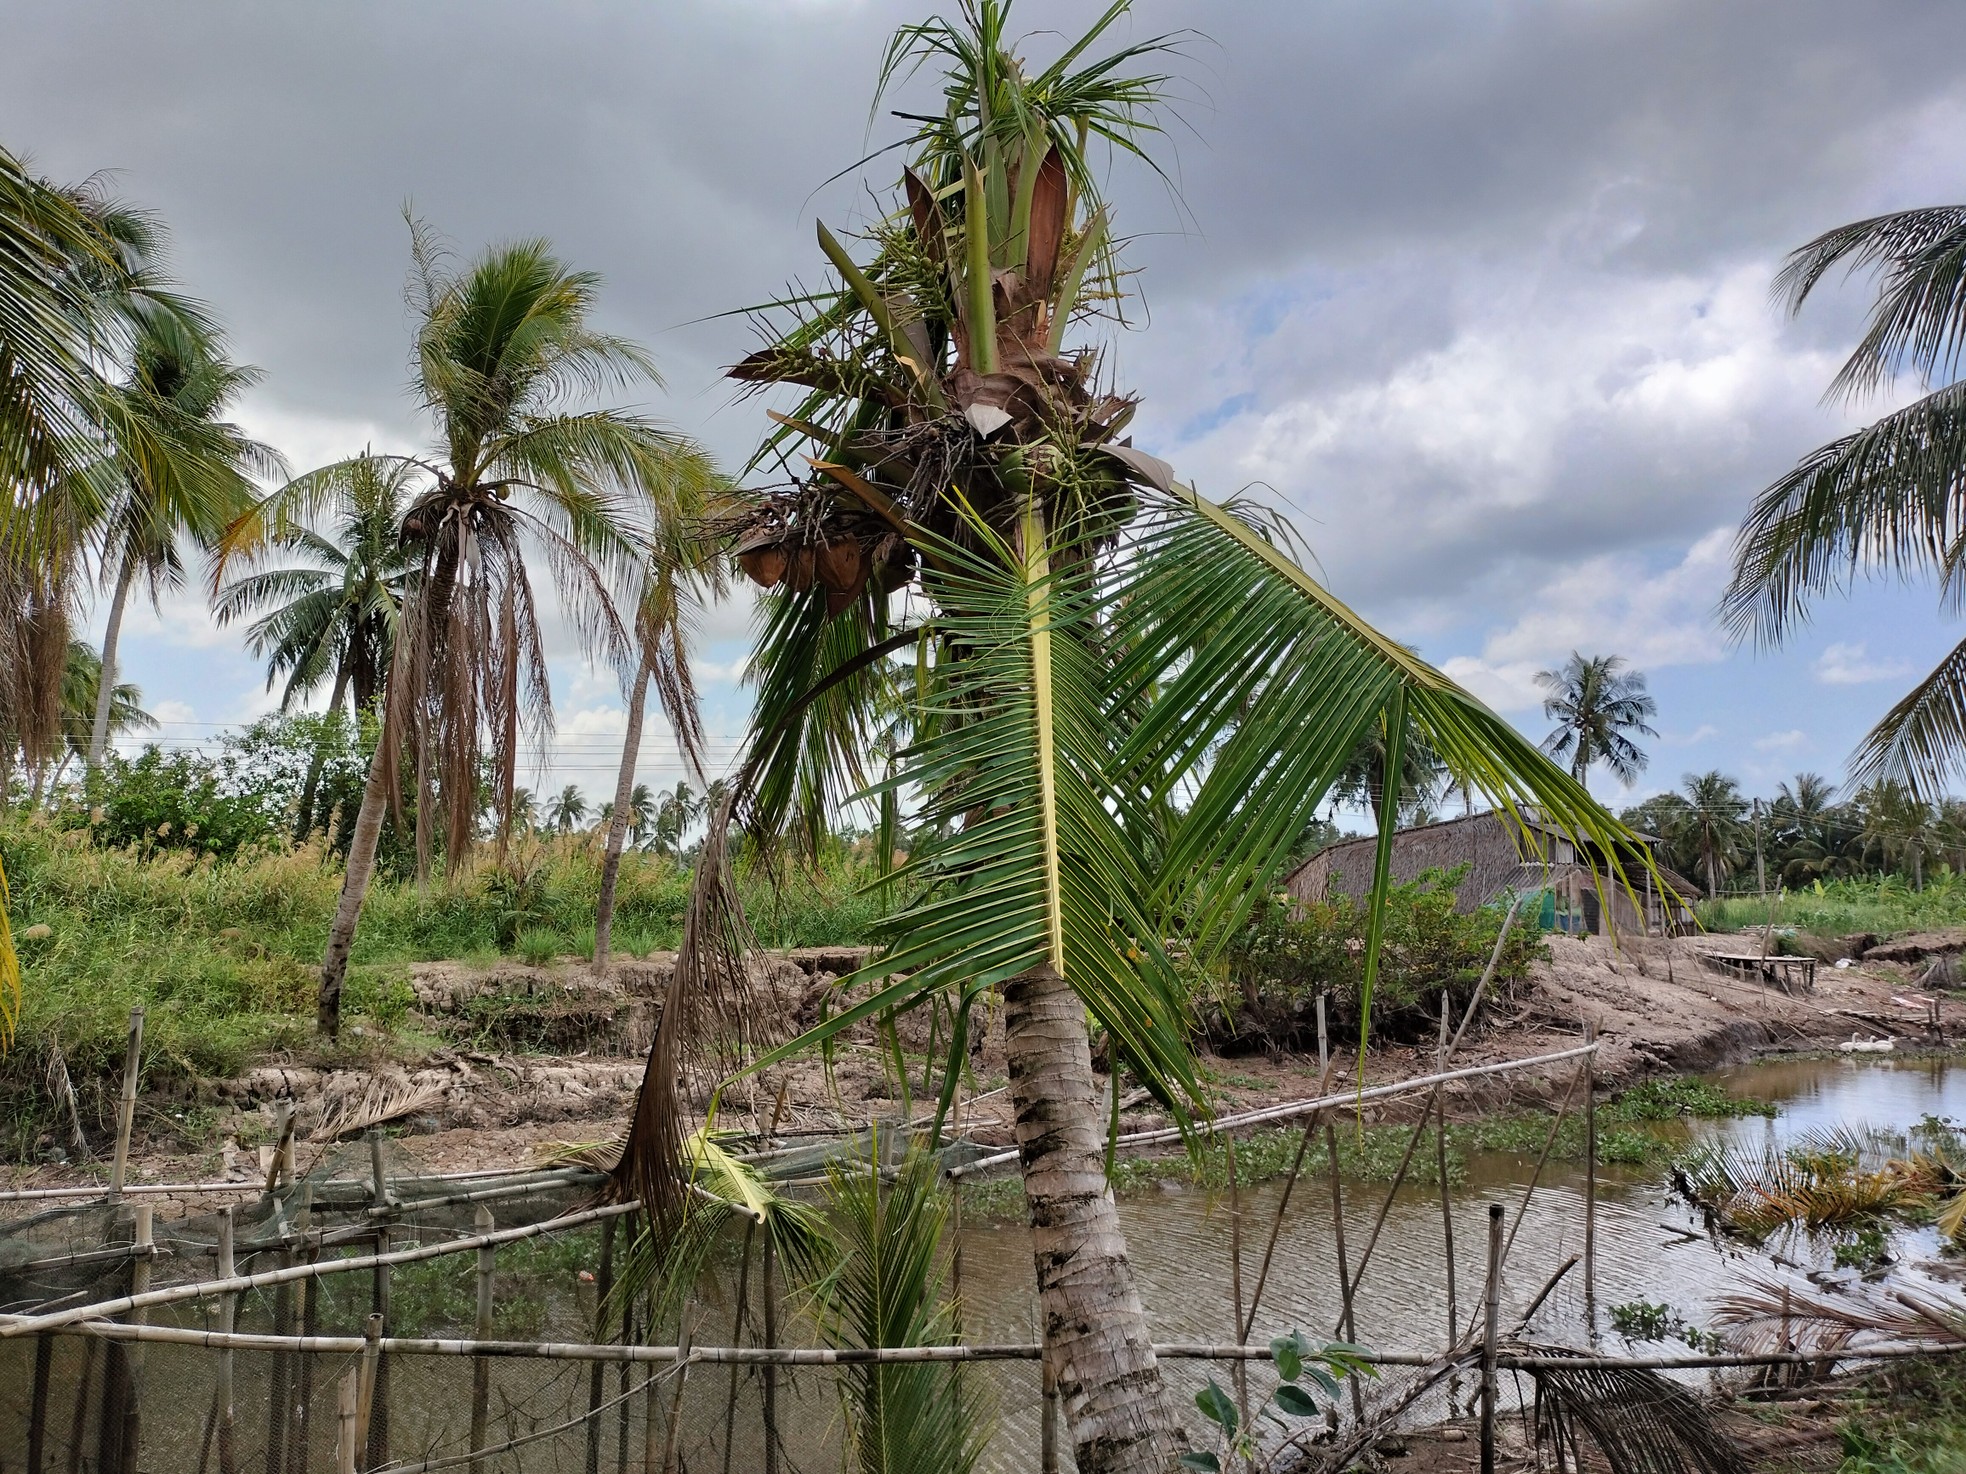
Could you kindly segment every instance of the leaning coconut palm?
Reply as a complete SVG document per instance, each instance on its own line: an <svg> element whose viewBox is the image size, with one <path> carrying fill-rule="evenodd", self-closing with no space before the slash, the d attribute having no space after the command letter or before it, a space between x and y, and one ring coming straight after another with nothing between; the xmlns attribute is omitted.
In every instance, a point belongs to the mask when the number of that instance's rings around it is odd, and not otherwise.
<svg viewBox="0 0 1966 1474"><path fill-rule="evenodd" d="M635 632L640 654L626 699L626 727L614 801L611 809L596 907L594 968L601 973L609 966L613 919L621 859L627 838L649 688L652 682L685 762L700 775L704 741L688 653L691 615L704 595L721 599L727 586L721 560L705 557L705 546L697 531L719 479L706 460L695 479L679 488L658 517Z"/></svg>
<svg viewBox="0 0 1966 1474"><path fill-rule="evenodd" d="M926 63L945 68L944 108L913 137L896 213L875 224L865 264L822 225L819 240L842 285L780 305L793 320L733 371L741 381L804 391L766 450L790 469L795 436L811 443L808 467L723 522L742 568L769 591L753 663L760 693L746 754L703 840L679 955L623 1160L623 1182L663 1218L687 1201L690 1074L741 1052L760 1013L744 1006L750 936L729 864L735 826L757 854L799 841L860 790L878 710L897 682L912 694L914 740L881 784L919 795L917 841L890 879L900 897L876 960L840 985L845 996L826 1025L751 1059L754 1070L866 1020L946 997L956 1010L950 1062L961 1062L972 1004L1000 992L1047 1348L1084 1474L1168 1468L1185 1447L1154 1354L1103 1169L1104 1128L1086 1028L1089 1012L1127 1065L1185 1122L1204 1109L1189 1048L1187 997L1164 941L1211 959L1251 911L1361 741L1383 725L1395 773L1409 732L1512 820L1533 804L1545 822L1614 850L1629 839L1577 784L1487 708L1338 602L1278 546L1274 527L1250 508L1209 502L1123 438L1136 403L1110 389L1095 350L1066 348L1072 326L1116 307L1119 257L1085 152L1092 137L1137 152L1163 82L1125 69L1175 46L1166 37L1086 60L1122 2L1043 70L1026 69L1005 43L1006 5L981 0L962 19L906 28L890 48L882 86ZM1394 805L1384 806L1375 895L1384 896ZM1375 904L1365 966L1368 1003L1383 909ZM887 662L904 649L916 656L905 677ZM961 1072L945 1068L944 1107Z"/></svg>
<svg viewBox="0 0 1966 1474"><path fill-rule="evenodd" d="M431 457L387 457L422 473L400 528L417 557L413 591L402 610L382 699L382 729L352 837L340 902L329 935L318 996L317 1027L331 1037L338 1031L341 989L386 807L401 806L407 760L420 870L428 865L439 825L451 870L462 864L474 839L481 762L490 771L495 832L509 829L520 740L543 741L551 726L550 692L533 585L534 564L549 568L569 622L590 652L619 667L631 659L632 639L619 610L636 603L649 554L651 513L700 480L704 457L693 444L646 416L618 409L569 408L594 392L657 379L643 350L589 324L599 279L566 267L542 240L495 247L459 268L429 229L412 220L411 302L419 318L413 361L415 390L435 434ZM227 553L248 550L342 499L373 457L323 467L277 491L228 533Z"/></svg>
<svg viewBox="0 0 1966 1474"><path fill-rule="evenodd" d="M99 702L102 666L99 654L84 640L71 641L62 681L60 721L65 750L54 770L35 772L32 801L38 805L45 792L59 784L71 760L86 760ZM155 729L157 720L141 706L141 689L133 683L120 682L112 689L109 707L109 733L112 738L134 731Z"/></svg>
<svg viewBox="0 0 1966 1474"><path fill-rule="evenodd" d="M129 376L112 391L115 471L121 483L101 528L103 573L112 595L102 645L103 680L86 757L91 770L101 762L107 741L120 634L129 594L140 580L154 608L164 590L183 585L185 540L211 547L259 495L250 473L282 474L280 456L219 416L259 376L259 370L227 362L215 333L199 331L175 315L154 314L146 318L137 337Z"/></svg>
<svg viewBox="0 0 1966 1474"><path fill-rule="evenodd" d="M1760 493L1736 536L1734 572L1720 609L1733 636L1778 645L1807 620L1812 599L1849 588L1859 577L1935 576L1947 607L1956 601L1966 569L1966 380L1957 376L1966 339L1966 205L1902 211L1837 227L1791 253L1775 288L1795 314L1834 267L1879 273L1878 291L1866 332L1829 387L1827 399L1846 400L1888 389L1902 371L1915 373L1930 392L1868 426L1821 447ZM1908 782L1922 797L1937 797L1966 766L1966 643L1962 643L1877 722L1850 759L1853 784L1889 777Z"/></svg>

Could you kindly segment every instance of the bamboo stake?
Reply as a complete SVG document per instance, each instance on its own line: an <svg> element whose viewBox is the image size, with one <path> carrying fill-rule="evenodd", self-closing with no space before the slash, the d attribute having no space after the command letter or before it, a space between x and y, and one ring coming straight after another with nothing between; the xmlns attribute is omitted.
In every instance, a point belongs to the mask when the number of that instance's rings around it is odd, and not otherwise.
<svg viewBox="0 0 1966 1474"><path fill-rule="evenodd" d="M389 1462L390 1365L377 1351L364 1398L362 1420L367 1435L366 1458L369 1468L380 1468ZM376 1264L372 1271L372 1323L377 1327L374 1341L392 1325L391 1272L386 1259L390 1248L391 1232L385 1221L375 1228ZM395 1201L388 1187L381 1132L372 1130L368 1136L373 1200L371 1211L391 1209Z"/></svg>
<svg viewBox="0 0 1966 1474"><path fill-rule="evenodd" d="M43 1474L48 1399L51 1381L54 1338L49 1332L36 1337L33 1379L30 1407L27 1454L27 1474Z"/></svg>
<svg viewBox="0 0 1966 1474"><path fill-rule="evenodd" d="M286 1445L292 1412L292 1401L289 1391L291 1360L289 1352L281 1351L273 1354L269 1366L268 1427L266 1453L266 1474L284 1474ZM274 1325L276 1334L290 1335L292 1330L292 1307L293 1287L283 1284L274 1289ZM291 1263L290 1253L283 1250L276 1257L282 1268ZM279 1170L279 1154L276 1148L275 1171Z"/></svg>
<svg viewBox="0 0 1966 1474"><path fill-rule="evenodd" d="M763 1371L764 1474L779 1474L777 1411L777 1366L768 1360ZM775 1285L775 1247L773 1235L768 1230L764 1242L762 1260L762 1296L764 1351L777 1351L777 1309Z"/></svg>
<svg viewBox="0 0 1966 1474"><path fill-rule="evenodd" d="M1495 1474L1496 1451L1495 1446L1496 1378L1498 1346L1499 1284L1503 1255L1502 1222L1504 1211L1502 1203L1491 1203L1489 1210L1488 1269L1484 1297L1485 1334L1483 1340L1480 1391L1480 1474Z"/></svg>
<svg viewBox="0 0 1966 1474"><path fill-rule="evenodd" d="M1347 1263L1342 1187L1334 1124L1327 1115L1324 1121L1337 1269L1341 1294L1341 1327L1346 1340L1355 1344L1357 1340L1352 1283ZM1330 1066L1325 993L1317 996L1317 1018L1321 1074L1329 1071ZM1364 1417L1363 1396L1357 1378L1348 1378L1355 1418L1362 1423Z"/></svg>
<svg viewBox="0 0 1966 1474"><path fill-rule="evenodd" d="M1241 1237L1242 1215L1234 1138L1230 1137L1226 1144L1227 1168L1230 1193L1230 1210L1232 1317L1231 1327L1238 1342L1245 1338L1242 1279L1242 1250ZM1241 1425L1247 1427L1249 1422L1247 1368L1245 1363L1236 1362L1233 1373Z"/></svg>
<svg viewBox="0 0 1966 1474"><path fill-rule="evenodd" d="M1436 1094L1437 1122L1437 1170L1442 1212L1447 1311L1447 1348L1451 1350L1456 1340L1459 1325L1457 1301L1455 1250L1447 1149L1447 1110L1445 1093ZM1450 1001L1449 991L1442 989L1438 1069L1445 1070L1448 1051L1448 1033Z"/></svg>
<svg viewBox="0 0 1966 1474"><path fill-rule="evenodd" d="M274 1196L282 1185L291 1181L293 1164L293 1149L294 1113L292 1100L283 1096L276 1102L275 1145L266 1173L263 1195L269 1198Z"/></svg>
<svg viewBox="0 0 1966 1474"><path fill-rule="evenodd" d="M357 1474L357 1459L359 1396L359 1373L353 1367L339 1379L337 1400L336 1474Z"/></svg>
<svg viewBox="0 0 1966 1474"><path fill-rule="evenodd" d="M630 1364L624 1360L618 1365L617 1404L617 1474L628 1474L629 1437L632 1411L631 1403L632 1392L629 1386ZM624 1347L633 1341L635 1322L634 1309L632 1304L623 1309L621 1336Z"/></svg>
<svg viewBox="0 0 1966 1474"><path fill-rule="evenodd" d="M124 1424L121 1436L121 1468L129 1474L134 1474L138 1467L142 1379L144 1363L143 1342L131 1342L126 1360L126 1382ZM147 1291L152 1274L152 1256L154 1249L154 1207L148 1204L138 1204L135 1209L134 1235L136 1255L131 1267L130 1284L133 1295ZM141 1327L147 1318L139 1308L130 1313L127 1323Z"/></svg>
<svg viewBox="0 0 1966 1474"><path fill-rule="evenodd" d="M117 1132L108 1197L111 1202L119 1200L123 1192L132 1133L146 1009L141 1005L131 1007L125 1065L119 1108Z"/></svg>
<svg viewBox="0 0 1966 1474"><path fill-rule="evenodd" d="M217 1393L218 1401L217 1436L218 1464L220 1474L235 1474L234 1352L228 1347L220 1351L217 1366ZM234 1207L227 1205L220 1210L218 1234L218 1272L221 1280L234 1278ZM219 1301L219 1319L222 1332L230 1335L236 1327L236 1292L223 1295Z"/></svg>
<svg viewBox="0 0 1966 1474"><path fill-rule="evenodd" d="M479 1341L491 1340L495 1303L496 1246L482 1243L477 1252L475 1334ZM470 1446L474 1453L483 1448L487 1434L491 1367L486 1357L474 1358L470 1426ZM474 1228L481 1241L492 1233L495 1220L490 1208L480 1203L474 1211ZM472 1474L482 1474L482 1457L474 1457L471 1463Z"/></svg>
<svg viewBox="0 0 1966 1474"><path fill-rule="evenodd" d="M681 1313L678 1347L678 1367L672 1391L665 1434L662 1474L677 1474L677 1460L679 1452L679 1430L684 1392L690 1360L689 1348L692 1330L691 1306L686 1303Z"/></svg>
<svg viewBox="0 0 1966 1474"><path fill-rule="evenodd" d="M1056 1378L1049 1359L1040 1360L1041 1373L1042 1399L1040 1434L1042 1474L1059 1474L1061 1466L1059 1453L1060 1445L1059 1399ZM1238 1369L1242 1369L1243 1363L1237 1362Z"/></svg>
<svg viewBox="0 0 1966 1474"><path fill-rule="evenodd" d="M295 1423L289 1439L289 1459L285 1474L307 1474L312 1465L311 1453L313 1372L314 1357L302 1353L299 1359L298 1385L295 1396ZM319 1311L318 1286L309 1278L293 1282L303 1337L318 1333ZM312 1222L312 1182L304 1180L301 1185L301 1207L294 1223L304 1245L305 1263L310 1266L317 1262L321 1251L318 1245L307 1241Z"/></svg>
<svg viewBox="0 0 1966 1474"><path fill-rule="evenodd" d="M1594 1333L1595 1327L1595 1257L1598 1151L1595 1106L1595 1056L1586 1056L1584 1064L1586 1163L1585 1220L1583 1260L1586 1315ZM1586 1043L1596 1043L1595 1021L1586 1019L1584 1029Z"/></svg>
<svg viewBox="0 0 1966 1474"><path fill-rule="evenodd" d="M375 1406L381 1351L382 1315L372 1312L366 1319L364 1329L364 1345L359 1366L356 1418L352 1448L356 1457L374 1468L372 1451L374 1442L372 1418Z"/></svg>
<svg viewBox="0 0 1966 1474"><path fill-rule="evenodd" d="M747 1307L750 1261L756 1224L747 1220L741 1248L734 1319L731 1340L733 1346L741 1344ZM740 1376L740 1367L733 1362L730 1371L725 1415L722 1460L722 1474L730 1474L734 1442L736 1413Z"/></svg>
<svg viewBox="0 0 1966 1474"><path fill-rule="evenodd" d="M68 1452L68 1474L79 1474L80 1469L85 1418L94 1371L95 1347L92 1343L85 1347L79 1384L74 1403ZM201 1452L201 1474L203 1459Z"/></svg>
<svg viewBox="0 0 1966 1474"><path fill-rule="evenodd" d="M586 1437L585 1474L599 1474L601 1423L599 1415L604 1396L605 1365L597 1361L591 1365ZM600 1339L600 1321L613 1281L613 1257L616 1221L611 1219L603 1224L600 1261L596 1282L596 1321L593 1333L596 1342Z"/></svg>

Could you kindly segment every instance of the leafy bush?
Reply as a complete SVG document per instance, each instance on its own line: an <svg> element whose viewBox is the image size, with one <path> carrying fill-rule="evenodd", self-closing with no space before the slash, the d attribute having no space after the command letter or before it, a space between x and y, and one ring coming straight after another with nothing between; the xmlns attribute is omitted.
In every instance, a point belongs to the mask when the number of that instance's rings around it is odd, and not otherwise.
<svg viewBox="0 0 1966 1474"><path fill-rule="evenodd" d="M1227 961L1229 986L1221 1000L1233 1034L1256 1033L1271 1042L1300 1043L1311 1023L1316 994L1327 991L1330 1026L1339 1037L1356 1036L1361 1010L1368 904L1342 894L1325 901L1304 903L1285 896L1270 898L1231 949ZM1457 1012L1466 1006L1494 949L1505 912L1485 907L1466 913L1456 910L1457 892L1468 871L1465 866L1449 871L1430 869L1411 882L1392 885L1387 898L1382 957L1372 1004L1372 1033L1382 1039L1419 1042L1437 1033L1441 990L1445 987ZM1519 917L1502 949L1494 980L1499 988L1521 981L1532 962L1547 955L1538 930Z"/></svg>
<svg viewBox="0 0 1966 1474"><path fill-rule="evenodd" d="M1757 896L1724 897L1698 906L1701 923L1715 931L1739 930L1769 923L1827 937L1869 932L1885 935L1966 925L1966 876L1946 868L1926 877L1923 888L1917 890L1901 876L1820 881L1802 889L1787 891L1765 903Z"/></svg>

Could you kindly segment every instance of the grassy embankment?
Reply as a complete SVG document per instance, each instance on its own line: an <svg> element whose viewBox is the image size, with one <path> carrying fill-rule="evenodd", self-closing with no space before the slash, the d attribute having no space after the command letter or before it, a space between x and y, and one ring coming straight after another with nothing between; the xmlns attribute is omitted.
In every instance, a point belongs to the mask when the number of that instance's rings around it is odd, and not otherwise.
<svg viewBox="0 0 1966 1474"><path fill-rule="evenodd" d="M0 1156L20 1160L46 1125L47 1095L41 1080L53 1045L62 1051L82 1102L85 1125L106 1124L132 1005L146 1006L145 1073L151 1085L233 1073L269 1049L313 1050L314 984L341 881L340 868L313 847L214 861L171 851L147 857L90 843L86 831L17 826L0 833L25 976L21 1029L12 1051L0 1060ZM599 871L596 843L579 836L527 844L503 870L482 859L453 879L379 879L368 896L344 1002L343 1055L354 1057L439 1043L411 1033L410 963L440 958L483 964L517 956L537 960L590 949ZM781 886L748 885L753 923L765 943L786 946L844 944L860 939L876 911L851 874L792 875ZM640 954L675 947L687 896L688 870L669 857L632 853L623 860L615 935L617 952Z"/></svg>
<svg viewBox="0 0 1966 1474"><path fill-rule="evenodd" d="M1923 889L1916 890L1898 876L1852 880L1835 880L1770 897L1766 904L1759 896L1734 896L1701 903L1697 911L1702 924L1712 931L1735 931L1768 923L1829 938L1868 931L1883 936L1966 925L1966 877L1945 871L1927 879Z"/></svg>

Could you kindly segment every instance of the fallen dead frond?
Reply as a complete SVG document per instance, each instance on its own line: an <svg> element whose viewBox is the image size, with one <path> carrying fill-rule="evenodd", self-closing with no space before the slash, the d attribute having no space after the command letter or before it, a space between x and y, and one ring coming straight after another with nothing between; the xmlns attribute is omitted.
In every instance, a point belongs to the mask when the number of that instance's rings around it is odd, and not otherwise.
<svg viewBox="0 0 1966 1474"><path fill-rule="evenodd" d="M1794 1350L1806 1354L1861 1355L1861 1336L1893 1345L1931 1344L1935 1350L1966 1346L1966 1302L1942 1299L1933 1294L1869 1287L1832 1295L1770 1278L1750 1276L1746 1288L1721 1298L1713 1321L1733 1349L1748 1353Z"/></svg>
<svg viewBox="0 0 1966 1474"><path fill-rule="evenodd" d="M1559 1471L1586 1469L1584 1439L1596 1446L1611 1474L1749 1474L1744 1455L1714 1424L1705 1407L1688 1390L1655 1371L1631 1368L1540 1366L1532 1371L1536 1386L1536 1432L1538 1447L1552 1451ZM1545 1354L1560 1358L1562 1350L1545 1348Z"/></svg>
<svg viewBox="0 0 1966 1474"><path fill-rule="evenodd" d="M315 1140L332 1141L402 1118L440 1101L448 1091L444 1081L386 1077L371 1075L361 1088L331 1098L324 1105L321 1119L314 1133Z"/></svg>

